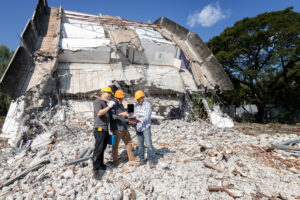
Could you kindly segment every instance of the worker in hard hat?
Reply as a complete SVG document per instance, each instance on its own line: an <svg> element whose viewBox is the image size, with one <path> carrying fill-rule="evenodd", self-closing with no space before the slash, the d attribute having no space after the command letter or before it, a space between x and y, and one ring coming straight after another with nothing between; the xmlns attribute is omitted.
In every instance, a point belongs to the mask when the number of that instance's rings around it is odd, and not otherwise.
<svg viewBox="0 0 300 200"><path fill-rule="evenodd" d="M95 179L100 180L101 178L101 174L100 170L106 170L106 166L104 163L104 152L106 148L108 140L109 135L108 132L108 126L110 122L110 117L109 110L115 105L115 101L110 101L111 97L113 94L112 89L109 87L105 87L101 89L100 94L100 98L98 98L93 102L94 112L94 131L93 131L95 139L95 145L92 160L93 164L94 176Z"/></svg>
<svg viewBox="0 0 300 200"><path fill-rule="evenodd" d="M124 141L129 161L136 161L137 159L134 155L131 148L132 148L132 140L129 132L127 128L127 123L126 118L129 116L124 107L122 103L125 96L124 92L121 90L117 90L115 93L114 98L115 96L116 103L112 108L110 111L111 115L111 117L110 126L111 130L115 136L115 143L112 147L112 152L113 162L116 167L121 166L118 157L118 147L121 139Z"/></svg>
<svg viewBox="0 0 300 200"><path fill-rule="evenodd" d="M136 124L136 131L138 143L138 155L140 159L140 163L138 164L142 165L146 163L146 161L144 157L144 142L146 143L147 153L147 158L149 162L149 167L152 168L155 166L154 163L154 149L152 145L151 130L151 117L152 109L150 103L144 100L145 95L143 91L139 90L135 92L135 97L134 97L137 102L136 106L135 104L135 109L134 114L136 118L136 122L131 122L131 124L137 123Z"/></svg>

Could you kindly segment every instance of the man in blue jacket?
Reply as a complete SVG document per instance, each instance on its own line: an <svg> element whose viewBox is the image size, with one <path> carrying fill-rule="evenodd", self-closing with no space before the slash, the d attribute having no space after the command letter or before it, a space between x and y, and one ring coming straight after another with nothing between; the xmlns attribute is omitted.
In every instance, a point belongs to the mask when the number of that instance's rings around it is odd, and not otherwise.
<svg viewBox="0 0 300 200"><path fill-rule="evenodd" d="M121 138L124 141L129 161L136 161L137 159L134 155L131 148L132 146L132 140L129 132L127 128L127 122L124 117L128 117L128 113L126 112L124 107L122 103L125 96L124 92L121 90L117 90L115 93L115 97L116 103L112 108L110 111L111 115L110 126L111 130L115 136L115 143L112 147L112 152L113 162L116 167L120 166L120 163L118 157L118 149Z"/></svg>

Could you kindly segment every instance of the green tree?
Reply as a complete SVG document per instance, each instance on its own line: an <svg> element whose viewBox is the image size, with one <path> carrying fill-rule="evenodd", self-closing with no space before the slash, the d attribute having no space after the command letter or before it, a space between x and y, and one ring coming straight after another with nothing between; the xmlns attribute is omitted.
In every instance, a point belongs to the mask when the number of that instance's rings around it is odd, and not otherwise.
<svg viewBox="0 0 300 200"><path fill-rule="evenodd" d="M9 50L5 45L0 45L0 77L2 77L2 76L5 71L14 52ZM8 97L3 94L0 94L0 116L5 116L8 110L10 103L10 101Z"/></svg>
<svg viewBox="0 0 300 200"><path fill-rule="evenodd" d="M234 91L224 94L229 103L239 104L249 103L257 105L258 110L257 118L259 122L264 122L264 110L267 104L278 104L282 106L293 114L299 112L300 105L300 37L300 13L292 11L294 7L290 7L284 10L272 12L264 13L252 18L245 18L235 23L233 27L226 28L220 35L211 39L207 44L229 75L235 87Z"/></svg>

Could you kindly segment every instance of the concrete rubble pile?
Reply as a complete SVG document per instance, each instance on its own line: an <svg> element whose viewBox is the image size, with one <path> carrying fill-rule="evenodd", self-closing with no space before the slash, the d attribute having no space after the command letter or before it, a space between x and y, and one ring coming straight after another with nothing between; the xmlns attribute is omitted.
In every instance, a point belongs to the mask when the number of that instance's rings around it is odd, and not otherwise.
<svg viewBox="0 0 300 200"><path fill-rule="evenodd" d="M91 156L94 140L91 130L93 120L91 116L78 113L73 105L65 101L61 106L57 106L34 113L29 121L27 136L31 136L32 130L38 131L42 134L50 132L53 138L49 142L35 148L27 148L20 152L2 156L12 150L8 148L2 149L0 169L2 187L0 194L0 199L36 199L40 198L63 199L199 199L232 199L237 196L243 199L264 199L271 198L294 199L299 198L299 178L300 166L299 155L294 154L280 150L269 152L264 151L269 145L296 138L295 134L260 135L256 136L246 135L233 129L221 129L201 121L167 120L157 121L152 125L153 143L156 154L156 168L150 169L148 165L138 166L136 162L128 162L127 154L124 150L124 144L120 145L120 159L124 166L118 168L112 167L111 146L105 151L105 158L108 168L100 181L93 180L92 165L90 158L72 165L70 161ZM130 129L134 144L134 154L138 155L136 149L137 145L134 130ZM25 174L16 179L21 174Z"/></svg>
<svg viewBox="0 0 300 200"><path fill-rule="evenodd" d="M256 136L248 135L233 129L233 122L217 108L211 110L207 104L206 109L211 125L194 117L191 102L191 94L215 90L227 91L233 88L231 81L220 64L199 36L167 18L160 18L151 24L127 20L102 14L94 15L68 11L61 8L49 7L46 0L39 0L33 15L26 25L21 37L21 44L16 51L0 82L0 92L9 96L12 100L0 137L1 146L0 153L0 199L165 199L230 199L234 198L251 199L271 198L294 199L299 198L299 153L295 134L280 134L273 136L264 134ZM105 158L108 168L100 182L93 179L91 158L94 142L92 131L93 121L93 113L92 94L105 86L122 89L126 94L124 105L133 104L133 95L136 90L143 90L152 106L156 118L152 126L153 142L156 154L156 166L151 170L148 165L139 166L134 162L129 162L123 145L120 146L122 167L116 168L112 167L111 146L105 151ZM134 143L133 147L135 156L137 145L134 130L130 129ZM284 145L285 151L281 150L278 145Z"/></svg>

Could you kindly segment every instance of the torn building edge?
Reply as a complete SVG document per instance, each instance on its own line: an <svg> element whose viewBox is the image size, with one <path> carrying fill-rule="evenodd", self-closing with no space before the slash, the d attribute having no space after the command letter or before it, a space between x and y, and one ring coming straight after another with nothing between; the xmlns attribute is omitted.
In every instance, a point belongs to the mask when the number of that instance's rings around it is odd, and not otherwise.
<svg viewBox="0 0 300 200"><path fill-rule="evenodd" d="M128 20L101 14L94 15L68 11L61 8L49 7L46 0L38 0L33 16L26 25L21 37L22 45L18 47L1 79L0 92L6 94L13 100L4 124L1 137L9 138L9 144L15 147L22 134L21 127L28 123L29 115L39 109L52 106L63 99L74 102L86 112L92 112L90 94L98 91L103 87L108 85L123 89L127 97L131 97L137 89L145 90L147 96L152 98L154 111L158 114L166 117L175 112L183 112L186 108L186 93L198 92L218 88L224 91L233 89L233 85L222 67L214 56L197 34L193 33L169 19L161 17L152 24ZM185 116L180 113L175 116Z"/></svg>

